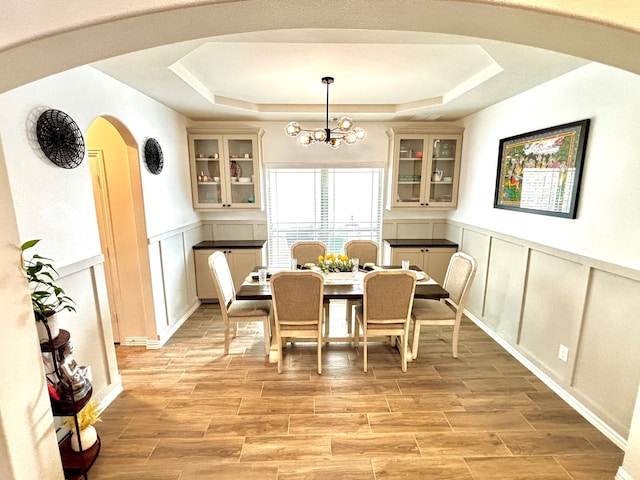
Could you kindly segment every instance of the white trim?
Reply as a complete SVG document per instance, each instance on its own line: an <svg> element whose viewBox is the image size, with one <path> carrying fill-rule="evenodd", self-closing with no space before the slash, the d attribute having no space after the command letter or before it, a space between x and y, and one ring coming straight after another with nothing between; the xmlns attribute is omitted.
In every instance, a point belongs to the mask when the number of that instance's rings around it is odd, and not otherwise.
<svg viewBox="0 0 640 480"><path fill-rule="evenodd" d="M619 468L615 477L615 480L634 480L632 476L627 473L622 466Z"/></svg>
<svg viewBox="0 0 640 480"><path fill-rule="evenodd" d="M464 314L511 355L530 371L539 379L557 394L604 435L621 449L626 451L626 445L627 441L611 428L601 419L589 409L548 376L505 340L499 336L474 315L465 309Z"/></svg>
<svg viewBox="0 0 640 480"><path fill-rule="evenodd" d="M166 343L185 322L199 307L201 305L201 301L198 300L188 309L186 313L167 330L161 333L159 340L147 340L146 345L147 349L158 349L165 345Z"/></svg>
<svg viewBox="0 0 640 480"><path fill-rule="evenodd" d="M170 230L164 232L159 234L148 237L148 244L151 245L159 242L165 239L173 236L177 234L183 234L188 231L202 226L203 222L201 219L197 221L188 223Z"/></svg>
<svg viewBox="0 0 640 480"><path fill-rule="evenodd" d="M104 254L100 254L94 256L88 257L67 265L59 267L56 267L56 269L59 274L59 278L66 277L85 270L88 270L95 266L95 265L104 263Z"/></svg>
<svg viewBox="0 0 640 480"><path fill-rule="evenodd" d="M146 346L148 341L147 337L125 337L124 342L121 343L122 345L127 346Z"/></svg>

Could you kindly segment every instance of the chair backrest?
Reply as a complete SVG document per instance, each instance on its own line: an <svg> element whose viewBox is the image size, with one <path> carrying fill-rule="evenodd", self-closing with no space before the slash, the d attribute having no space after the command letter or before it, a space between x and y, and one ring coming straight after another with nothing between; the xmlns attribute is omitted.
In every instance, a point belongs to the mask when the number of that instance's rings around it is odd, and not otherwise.
<svg viewBox="0 0 640 480"><path fill-rule="evenodd" d="M275 321L281 324L294 325L315 324L321 321L323 313L323 301L324 279L321 274L311 271L282 271L274 274L271 279L272 301Z"/></svg>
<svg viewBox="0 0 640 480"><path fill-rule="evenodd" d="M323 242L317 241L300 241L295 243L291 247L291 258L295 258L298 264L303 265L306 263L311 263L318 264L318 256L326 256L327 252L327 247Z"/></svg>
<svg viewBox="0 0 640 480"><path fill-rule="evenodd" d="M416 274L407 270L377 270L364 275L363 288L363 314L367 323L397 323L409 321L411 313L416 285Z"/></svg>
<svg viewBox="0 0 640 480"><path fill-rule="evenodd" d="M457 310L463 309L469 292L477 270L477 262L473 257L461 252L457 252L451 257L443 285L443 287L448 291L450 296L446 301L453 304Z"/></svg>
<svg viewBox="0 0 640 480"><path fill-rule="evenodd" d="M360 266L366 263L371 263L378 264L378 243L370 240L351 240L346 243L344 248L345 250L345 255L351 258L358 258Z"/></svg>
<svg viewBox="0 0 640 480"><path fill-rule="evenodd" d="M208 261L213 280L214 286L215 286L219 302L224 314L226 314L226 310L229 305L235 298L236 294L232 276L225 254L219 250L210 255Z"/></svg>

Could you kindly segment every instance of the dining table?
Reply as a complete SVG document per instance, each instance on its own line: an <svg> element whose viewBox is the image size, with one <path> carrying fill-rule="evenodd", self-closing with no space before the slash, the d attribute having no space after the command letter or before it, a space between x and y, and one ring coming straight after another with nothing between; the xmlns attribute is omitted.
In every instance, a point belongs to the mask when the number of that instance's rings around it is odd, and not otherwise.
<svg viewBox="0 0 640 480"><path fill-rule="evenodd" d="M361 268L350 276L340 279L332 279L330 275L326 276L324 287L323 297L324 303L334 300L363 300L363 280L365 275L371 271L382 269L395 269L400 270L402 266L388 265L366 268ZM236 300L271 300L272 296L271 287L269 279L263 282L259 280L258 270L266 269L270 275L279 271L286 271L291 269L284 267L257 266L248 275L236 293ZM427 299L438 300L450 297L448 291L430 277L417 266L410 266L409 269L414 271L418 277L415 290L414 299ZM271 347L269 357L269 363L277 363L277 345L275 335L271 334L275 331L273 315L271 321L271 332L264 333L271 336ZM332 337L323 335L323 342L338 342L353 341L353 336Z"/></svg>

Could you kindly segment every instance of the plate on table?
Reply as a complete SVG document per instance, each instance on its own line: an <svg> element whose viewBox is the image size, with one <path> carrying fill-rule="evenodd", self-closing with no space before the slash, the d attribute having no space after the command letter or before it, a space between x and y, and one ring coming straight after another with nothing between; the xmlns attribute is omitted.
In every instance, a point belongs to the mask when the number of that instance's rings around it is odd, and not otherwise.
<svg viewBox="0 0 640 480"><path fill-rule="evenodd" d="M416 275L418 283L420 281L426 281L430 280L430 278L425 272L419 271L414 271L414 272Z"/></svg>

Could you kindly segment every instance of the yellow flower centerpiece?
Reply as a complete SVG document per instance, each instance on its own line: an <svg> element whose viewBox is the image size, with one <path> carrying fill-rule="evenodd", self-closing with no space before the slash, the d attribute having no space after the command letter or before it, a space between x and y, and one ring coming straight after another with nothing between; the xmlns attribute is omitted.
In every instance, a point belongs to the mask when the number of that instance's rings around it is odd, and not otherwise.
<svg viewBox="0 0 640 480"><path fill-rule="evenodd" d="M323 273L342 272L352 272L354 265L352 261L348 256L339 254L337 256L331 253L330 253L325 256L327 257L319 256L318 259L318 266Z"/></svg>

